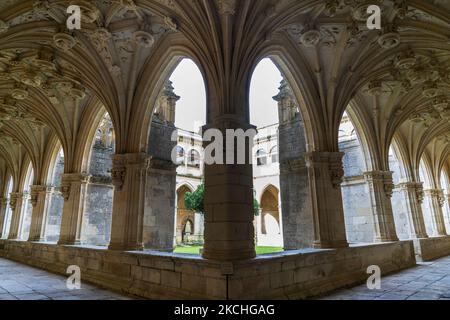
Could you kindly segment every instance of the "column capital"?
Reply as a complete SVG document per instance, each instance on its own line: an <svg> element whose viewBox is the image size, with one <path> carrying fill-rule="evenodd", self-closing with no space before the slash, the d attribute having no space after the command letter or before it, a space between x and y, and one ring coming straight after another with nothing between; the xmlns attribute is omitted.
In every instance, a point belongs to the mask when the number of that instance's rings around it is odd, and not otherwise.
<svg viewBox="0 0 450 320"><path fill-rule="evenodd" d="M397 184L397 186L398 188L408 190L406 189L413 190L414 190L418 188L423 188L423 184L419 182L408 181L404 181Z"/></svg>
<svg viewBox="0 0 450 320"><path fill-rule="evenodd" d="M344 175L344 171L342 161L345 153L341 152L323 152L316 151L312 152L305 153L305 159L307 167L312 168L320 168L327 167L330 175L330 178L333 188L337 189L340 188Z"/></svg>
<svg viewBox="0 0 450 320"><path fill-rule="evenodd" d="M47 193L51 192L52 188L52 187L44 185L33 185L31 186L30 187L30 201L33 207L35 207L38 201L39 194L43 193Z"/></svg>
<svg viewBox="0 0 450 320"><path fill-rule="evenodd" d="M392 198L394 186L393 179L393 172L391 171L387 171L376 170L372 171L364 172L364 177L367 182L379 182L383 184L383 188L385 193L388 198Z"/></svg>
<svg viewBox="0 0 450 320"><path fill-rule="evenodd" d="M425 189L424 191L425 195L433 197L438 197L442 195L443 197L443 190L439 189Z"/></svg>
<svg viewBox="0 0 450 320"><path fill-rule="evenodd" d="M422 204L424 200L424 196L423 183L421 182L409 181L405 181L407 182L402 182L397 185L397 187L401 190L407 191L414 192L419 203L420 204Z"/></svg>
<svg viewBox="0 0 450 320"><path fill-rule="evenodd" d="M149 165L149 156L145 153L128 153L126 154L115 154L111 156L112 162L112 168L111 172L112 178L112 183L114 186L116 191L121 191L124 183L127 172L127 168L130 168L146 170Z"/></svg>
<svg viewBox="0 0 450 320"><path fill-rule="evenodd" d="M71 188L73 184L84 184L88 183L89 177L89 175L85 173L65 173L61 175L61 183L60 190L63 197L66 202L69 199L70 195Z"/></svg>

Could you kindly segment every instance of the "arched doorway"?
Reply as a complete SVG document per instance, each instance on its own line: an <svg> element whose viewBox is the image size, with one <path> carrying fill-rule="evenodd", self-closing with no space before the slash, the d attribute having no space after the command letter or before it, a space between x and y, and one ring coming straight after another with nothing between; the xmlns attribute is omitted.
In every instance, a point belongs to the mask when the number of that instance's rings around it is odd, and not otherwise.
<svg viewBox="0 0 450 320"><path fill-rule="evenodd" d="M193 192L190 188L185 185L182 186L177 189L177 205L176 212L177 210L176 221L176 245L186 245L192 243L191 235L194 233L194 226L192 222L195 220L195 213L187 209L185 203L185 196L187 192Z"/></svg>
<svg viewBox="0 0 450 320"><path fill-rule="evenodd" d="M279 190L275 186L271 185L264 190L261 198L260 205L260 213L258 227L258 245L265 246L282 247L283 243L280 220L279 197Z"/></svg>

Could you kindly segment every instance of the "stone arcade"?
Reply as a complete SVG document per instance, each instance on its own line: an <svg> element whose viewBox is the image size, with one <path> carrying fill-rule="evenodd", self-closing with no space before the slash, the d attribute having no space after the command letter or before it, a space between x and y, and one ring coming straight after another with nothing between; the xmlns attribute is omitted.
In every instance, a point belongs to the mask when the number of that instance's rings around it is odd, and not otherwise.
<svg viewBox="0 0 450 320"><path fill-rule="evenodd" d="M309 297L366 281L368 265L379 265L383 275L413 266L419 261L450 255L450 21L450 3L446 0L315 0L94 0L4 0L0 5L0 256L65 275L68 265L79 265L84 280L127 293L155 299L293 299ZM249 88L253 72L261 59L271 58L285 78L275 99L278 104L278 147L258 150L256 165L203 165L195 151L188 156L193 168L201 167L205 188L203 232L195 234L198 224L179 226L174 213L184 209L178 204L180 165L171 161L175 111L178 98L167 79L185 57L195 61L204 79L207 99L206 127L222 130L254 128L249 118ZM256 192L264 214L271 215L280 225L285 252L256 256L255 229L267 228L255 222L252 200ZM201 257L171 253L174 242L188 236L199 236L205 244ZM367 30L365 13L370 4L382 6L382 30ZM66 30L67 6L79 5L82 13L81 30ZM279 172L279 183L268 183L261 171L267 163L269 153ZM192 144L200 150L208 145L192 136ZM261 129L259 144L270 141ZM179 214L189 221L195 213L185 212Z"/></svg>

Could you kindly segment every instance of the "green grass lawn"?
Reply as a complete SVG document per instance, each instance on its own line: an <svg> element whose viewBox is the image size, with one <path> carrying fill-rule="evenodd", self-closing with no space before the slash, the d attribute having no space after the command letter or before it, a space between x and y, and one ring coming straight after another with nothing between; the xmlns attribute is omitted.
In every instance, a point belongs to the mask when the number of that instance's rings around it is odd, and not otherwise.
<svg viewBox="0 0 450 320"><path fill-rule="evenodd" d="M190 254L198 255L202 247L200 246L184 246L182 247L178 246L174 251L175 253ZM256 253L257 255L273 253L280 252L284 252L283 248L279 247L273 247L260 246L256 247Z"/></svg>

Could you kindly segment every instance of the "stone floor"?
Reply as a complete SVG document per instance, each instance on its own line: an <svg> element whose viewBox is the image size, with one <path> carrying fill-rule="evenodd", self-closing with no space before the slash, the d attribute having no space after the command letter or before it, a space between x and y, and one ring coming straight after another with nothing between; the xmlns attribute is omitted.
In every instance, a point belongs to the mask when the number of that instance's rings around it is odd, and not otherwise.
<svg viewBox="0 0 450 320"><path fill-rule="evenodd" d="M381 278L381 290L370 290L364 285L338 291L320 299L333 300L450 300L450 257L446 257L435 261L424 263L419 263L416 267L402 271L398 273Z"/></svg>
<svg viewBox="0 0 450 320"><path fill-rule="evenodd" d="M80 290L67 290L66 283L67 278L62 276L53 274L45 271L4 259L0 258L0 300L127 300L132 298L93 286L82 282Z"/></svg>

